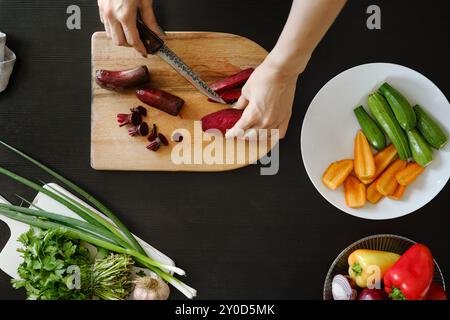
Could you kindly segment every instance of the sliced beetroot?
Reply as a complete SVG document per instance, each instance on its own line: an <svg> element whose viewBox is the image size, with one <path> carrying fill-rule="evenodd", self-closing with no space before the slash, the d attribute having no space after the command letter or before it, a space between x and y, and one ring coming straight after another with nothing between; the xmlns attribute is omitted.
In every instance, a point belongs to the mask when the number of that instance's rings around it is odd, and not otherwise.
<svg viewBox="0 0 450 320"><path fill-rule="evenodd" d="M149 127L147 123L146 122L142 122L140 125L134 126L128 130L130 136L147 136L149 132Z"/></svg>
<svg viewBox="0 0 450 320"><path fill-rule="evenodd" d="M136 111L134 111L129 114L123 114L121 113L117 114L117 120L119 124L120 127L130 124L130 125L137 126L141 124L142 122L142 117L140 113Z"/></svg>
<svg viewBox="0 0 450 320"><path fill-rule="evenodd" d="M149 131L150 135L148 137L148 141L150 141L150 142L156 139L157 135L157 128L155 124L152 124L152 125Z"/></svg>
<svg viewBox="0 0 450 320"><path fill-rule="evenodd" d="M96 71L96 75L95 80L98 85L106 89L111 90L121 90L140 86L146 83L150 80L150 75L147 67L143 65L138 67L130 69L124 70L114 71L101 69Z"/></svg>
<svg viewBox="0 0 450 320"><path fill-rule="evenodd" d="M214 83L210 86L215 92L219 94L225 91L243 86L249 78L252 73L254 70L254 68L247 68L235 74L222 79Z"/></svg>
<svg viewBox="0 0 450 320"><path fill-rule="evenodd" d="M138 107L131 108L130 111L132 112L136 111L137 112L143 116L147 116L147 109L145 107L141 106L136 106Z"/></svg>
<svg viewBox="0 0 450 320"><path fill-rule="evenodd" d="M220 93L220 97L228 104L234 103L235 102L240 98L241 94L241 89L239 88L235 88L237 89L231 89ZM213 100L209 98L208 98L208 101L216 103L217 102Z"/></svg>
<svg viewBox="0 0 450 320"><path fill-rule="evenodd" d="M158 132L157 140L158 138L160 142L165 146L169 145L168 144L168 141L166 137L163 134L159 133Z"/></svg>
<svg viewBox="0 0 450 320"><path fill-rule="evenodd" d="M176 96L162 90L147 87L143 87L136 91L136 96L143 102L149 105L167 113L174 116L178 115L184 103L184 100Z"/></svg>
<svg viewBox="0 0 450 320"><path fill-rule="evenodd" d="M209 114L205 116L201 119L202 125L202 131L206 131L210 129L216 129L220 130L224 135L227 130L232 128L241 117L243 111L238 109L228 108L230 109L225 109Z"/></svg>

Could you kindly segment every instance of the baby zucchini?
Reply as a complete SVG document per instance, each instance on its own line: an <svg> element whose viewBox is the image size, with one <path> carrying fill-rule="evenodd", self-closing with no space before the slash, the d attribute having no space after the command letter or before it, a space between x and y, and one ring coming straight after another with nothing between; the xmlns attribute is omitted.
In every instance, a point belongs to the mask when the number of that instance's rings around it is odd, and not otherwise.
<svg viewBox="0 0 450 320"><path fill-rule="evenodd" d="M429 144L436 149L440 149L446 145L448 141L448 137L443 130L425 111L421 106L415 104L414 108L413 108L416 114L417 118L417 128Z"/></svg>
<svg viewBox="0 0 450 320"><path fill-rule="evenodd" d="M391 86L386 82L381 85L378 91L385 97L393 111L397 120L402 128L405 130L409 130L413 129L416 125L416 115L411 105L405 97L401 93Z"/></svg>
<svg viewBox="0 0 450 320"><path fill-rule="evenodd" d="M401 160L408 160L411 156L411 149L410 151L408 140L405 133L400 126L395 117L385 98L377 92L371 93L368 98L368 105L371 112L374 117L380 125L391 141L397 150L397 151Z"/></svg>
<svg viewBox="0 0 450 320"><path fill-rule="evenodd" d="M432 150L421 134L416 130L418 129L414 129L406 132L409 140L409 141L413 157L416 163L423 167L425 167L432 162L433 158L432 154Z"/></svg>
<svg viewBox="0 0 450 320"><path fill-rule="evenodd" d="M354 112L360 125L363 132L369 142L375 149L380 150L386 147L386 139L384 134L377 124L369 115L366 111L363 106L360 106L356 108L355 107Z"/></svg>

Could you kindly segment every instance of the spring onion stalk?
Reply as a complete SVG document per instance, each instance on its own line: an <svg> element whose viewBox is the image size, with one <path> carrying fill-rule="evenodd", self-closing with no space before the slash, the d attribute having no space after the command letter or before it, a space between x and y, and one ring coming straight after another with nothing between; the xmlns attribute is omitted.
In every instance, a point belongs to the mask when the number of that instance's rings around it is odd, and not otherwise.
<svg viewBox="0 0 450 320"><path fill-rule="evenodd" d="M73 226L74 230L75 229L89 233L106 241L112 244L116 244L113 240L106 238L103 236L99 234L96 234L91 231L79 228L80 227ZM0 215L11 216L12 216L18 213L17 211L9 210L4 208L0 208ZM62 227L66 227L70 226L63 222L59 222L47 220L44 219L46 218L42 218L41 217L42 221L47 221L53 223L55 223ZM29 216L34 218L36 218L33 216Z"/></svg>
<svg viewBox="0 0 450 320"><path fill-rule="evenodd" d="M7 204L0 204L0 210L4 209L10 211L17 212L54 221L74 228L84 230L89 232L95 235L101 236L103 239L115 244L117 244L123 247L127 247L127 243L120 239L116 237L109 231L92 225L84 221L65 216L40 209L31 209L13 205Z"/></svg>
<svg viewBox="0 0 450 320"><path fill-rule="evenodd" d="M21 196L17 194L16 193L16 197L17 197L23 202L21 203L26 202L24 203L28 204L29 208L35 208L39 210L44 210L32 202Z"/></svg>
<svg viewBox="0 0 450 320"><path fill-rule="evenodd" d="M55 178L80 195L110 219L123 233L133 247L142 254L146 256L146 252L124 224L120 221L118 217L100 201L83 189L74 183L38 161L21 151L8 144L1 140L0 139L0 144L32 163Z"/></svg>
<svg viewBox="0 0 450 320"><path fill-rule="evenodd" d="M43 220L33 216L28 216L18 212L4 210L0 210L0 214L15 220L43 229L48 229L63 228L68 237L81 240L102 248L115 252L129 255L133 257L144 264L171 271L180 275L185 275L185 271L175 266L165 265L160 263L140 253L133 249L123 248L82 231L50 221Z"/></svg>
<svg viewBox="0 0 450 320"><path fill-rule="evenodd" d="M53 192L28 179L14 173L4 168L0 167L0 174L3 174L37 191L45 194L62 204L71 210L85 220L98 227L103 227L107 229L120 238L125 241L122 234L110 223L102 217L89 209L85 211L80 208L64 198Z"/></svg>
<svg viewBox="0 0 450 320"><path fill-rule="evenodd" d="M82 210L87 213L91 216L98 217L103 221L105 222L105 228L107 229L114 234L117 238L122 240L122 243L124 243L126 248L127 247L132 247L126 240L124 237L123 233L119 230L118 231L117 227L108 221L103 217L91 209L80 202L66 195L60 191L53 187L49 185L46 186L50 189L50 191L54 193L73 205L78 207L81 211Z"/></svg>

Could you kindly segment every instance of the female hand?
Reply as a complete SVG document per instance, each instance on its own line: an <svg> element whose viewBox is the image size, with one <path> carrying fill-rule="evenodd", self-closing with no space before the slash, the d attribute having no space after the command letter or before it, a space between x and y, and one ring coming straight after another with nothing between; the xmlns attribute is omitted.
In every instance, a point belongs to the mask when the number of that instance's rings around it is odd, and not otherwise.
<svg viewBox="0 0 450 320"><path fill-rule="evenodd" d="M107 36L113 40L114 44L122 46L129 46L133 47L144 56L147 54L144 45L140 39L138 30L136 24L137 12L140 12L143 21L153 32L160 34L161 32L157 22L153 11L152 0L98 0L100 18L105 27Z"/></svg>
<svg viewBox="0 0 450 320"><path fill-rule="evenodd" d="M230 138L235 137L247 139L256 139L257 129L268 129L268 137L271 134L270 129L279 129L279 139L284 138L286 133L292 112L292 108L298 75L297 73L285 72L272 61L269 55L261 65L257 67L242 89L242 94L239 100L235 104L234 108L241 109L245 109L240 120L226 134L226 138ZM241 135L244 130L244 136Z"/></svg>

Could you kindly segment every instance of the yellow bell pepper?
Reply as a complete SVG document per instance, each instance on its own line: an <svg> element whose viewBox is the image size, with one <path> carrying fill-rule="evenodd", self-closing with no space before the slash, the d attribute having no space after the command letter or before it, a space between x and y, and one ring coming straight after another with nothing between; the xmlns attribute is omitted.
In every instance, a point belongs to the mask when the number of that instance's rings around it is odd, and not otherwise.
<svg viewBox="0 0 450 320"><path fill-rule="evenodd" d="M348 258L349 270L348 272L350 277L354 280L359 287L364 288L368 286L369 277L378 276L381 282L385 272L400 258L400 255L394 253L382 251L362 249L357 249ZM377 267L377 272L373 269Z"/></svg>

